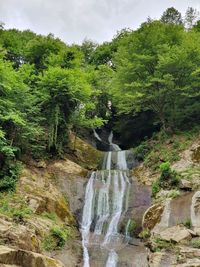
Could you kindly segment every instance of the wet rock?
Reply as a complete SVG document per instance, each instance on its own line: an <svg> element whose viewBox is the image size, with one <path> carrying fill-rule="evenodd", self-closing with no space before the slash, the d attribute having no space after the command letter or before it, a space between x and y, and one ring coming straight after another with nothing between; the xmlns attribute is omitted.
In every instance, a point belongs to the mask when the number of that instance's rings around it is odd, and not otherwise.
<svg viewBox="0 0 200 267"><path fill-rule="evenodd" d="M4 246L0 246L0 263L3 264L15 265L23 267L64 267L64 266L61 262L40 254L28 251L18 249L14 249Z"/></svg>
<svg viewBox="0 0 200 267"><path fill-rule="evenodd" d="M168 228L163 231L161 231L158 235L160 239L167 241L173 241L177 243L184 241L189 240L192 238L191 233L191 231L183 226L178 225L176 226L175 226Z"/></svg>

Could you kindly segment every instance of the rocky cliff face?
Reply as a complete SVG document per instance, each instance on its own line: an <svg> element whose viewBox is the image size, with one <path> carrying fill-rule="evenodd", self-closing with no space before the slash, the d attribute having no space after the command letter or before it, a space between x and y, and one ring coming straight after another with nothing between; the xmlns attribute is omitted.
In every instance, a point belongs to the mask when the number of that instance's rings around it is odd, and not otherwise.
<svg viewBox="0 0 200 267"><path fill-rule="evenodd" d="M199 152L200 146L200 138L198 137L189 148L182 152L179 160L172 165L172 169L176 171L180 178L180 183L176 191L162 190L156 195L154 200L155 204L150 207L145 213L143 219L143 231L148 233L150 237L146 240L146 244L149 249L149 263L150 267L171 266L177 267L182 266L188 267L195 266L200 266L200 186ZM154 175L151 176L150 169L146 173L148 183L155 179ZM145 172L143 168L143 175Z"/></svg>
<svg viewBox="0 0 200 267"><path fill-rule="evenodd" d="M25 267L70 267L81 266L82 252L80 235L78 229L78 219L83 204L84 186L86 182L86 176L89 169L96 168L102 154L89 145L78 139L77 148L74 155L67 155L68 158L61 160L35 162L31 161L24 167L17 185L17 189L15 193L6 193L0 201L0 266ZM61 243L66 241L65 246ZM73 161L80 162L78 164Z"/></svg>

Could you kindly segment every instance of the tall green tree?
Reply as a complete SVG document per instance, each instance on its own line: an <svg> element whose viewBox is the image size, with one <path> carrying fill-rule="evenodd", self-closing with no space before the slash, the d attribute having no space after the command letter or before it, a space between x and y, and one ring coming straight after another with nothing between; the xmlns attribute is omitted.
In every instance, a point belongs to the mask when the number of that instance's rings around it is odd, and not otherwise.
<svg viewBox="0 0 200 267"><path fill-rule="evenodd" d="M183 23L182 15L181 14L178 10L173 7L168 8L166 11L165 10L161 17L161 21L164 23L168 23L173 24L182 25Z"/></svg>

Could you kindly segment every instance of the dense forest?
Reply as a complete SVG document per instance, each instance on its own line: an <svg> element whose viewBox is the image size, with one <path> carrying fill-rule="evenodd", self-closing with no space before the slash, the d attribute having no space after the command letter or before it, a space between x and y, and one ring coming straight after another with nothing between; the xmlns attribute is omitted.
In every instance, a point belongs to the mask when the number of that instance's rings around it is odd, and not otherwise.
<svg viewBox="0 0 200 267"><path fill-rule="evenodd" d="M67 150L70 130L77 133L84 128L90 129L100 127L104 125L111 125L115 132L127 139L132 139L131 146L156 132L161 130L168 134L197 127L200 117L200 22L197 11L189 7L184 17L175 8L168 8L159 20L149 18L136 30L124 29L117 33L111 42L97 44L87 39L80 45L67 45L52 34L45 36L35 34L29 30L5 29L2 22L0 28L0 191L14 188L21 162L26 155L35 159L54 157L61 157ZM112 103L112 107L108 106L108 102Z"/></svg>

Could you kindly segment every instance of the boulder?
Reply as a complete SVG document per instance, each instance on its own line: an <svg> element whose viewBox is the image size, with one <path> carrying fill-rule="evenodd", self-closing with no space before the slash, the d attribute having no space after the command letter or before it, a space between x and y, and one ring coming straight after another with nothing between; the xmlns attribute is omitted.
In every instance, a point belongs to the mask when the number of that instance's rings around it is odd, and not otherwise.
<svg viewBox="0 0 200 267"><path fill-rule="evenodd" d="M16 265L22 267L64 267L64 266L61 262L48 257L40 254L28 251L18 249L14 249L4 246L0 246L0 263L6 265L4 264L12 265L10 266Z"/></svg>
<svg viewBox="0 0 200 267"><path fill-rule="evenodd" d="M180 247L179 248L179 253L186 258L200 258L200 249L196 248L186 247L187 246L182 246Z"/></svg>
<svg viewBox="0 0 200 267"><path fill-rule="evenodd" d="M164 207L162 204L156 204L148 208L144 214L143 219L142 225L144 229L147 229L152 230L156 224L158 224L160 222L162 213L163 213Z"/></svg>
<svg viewBox="0 0 200 267"><path fill-rule="evenodd" d="M188 190L188 191L192 190L193 186L192 182L188 180L184 179L183 178L180 182L180 186L179 184L180 189L184 190Z"/></svg>
<svg viewBox="0 0 200 267"><path fill-rule="evenodd" d="M160 266L170 267L174 264L176 263L176 255L168 252L154 252L156 253L151 253L149 257L149 267L162 267Z"/></svg>
<svg viewBox="0 0 200 267"><path fill-rule="evenodd" d="M162 231L158 234L159 238L166 241L173 241L177 243L179 243L183 241L190 240L192 238L191 231L185 227L180 225L178 225L166 229Z"/></svg>

